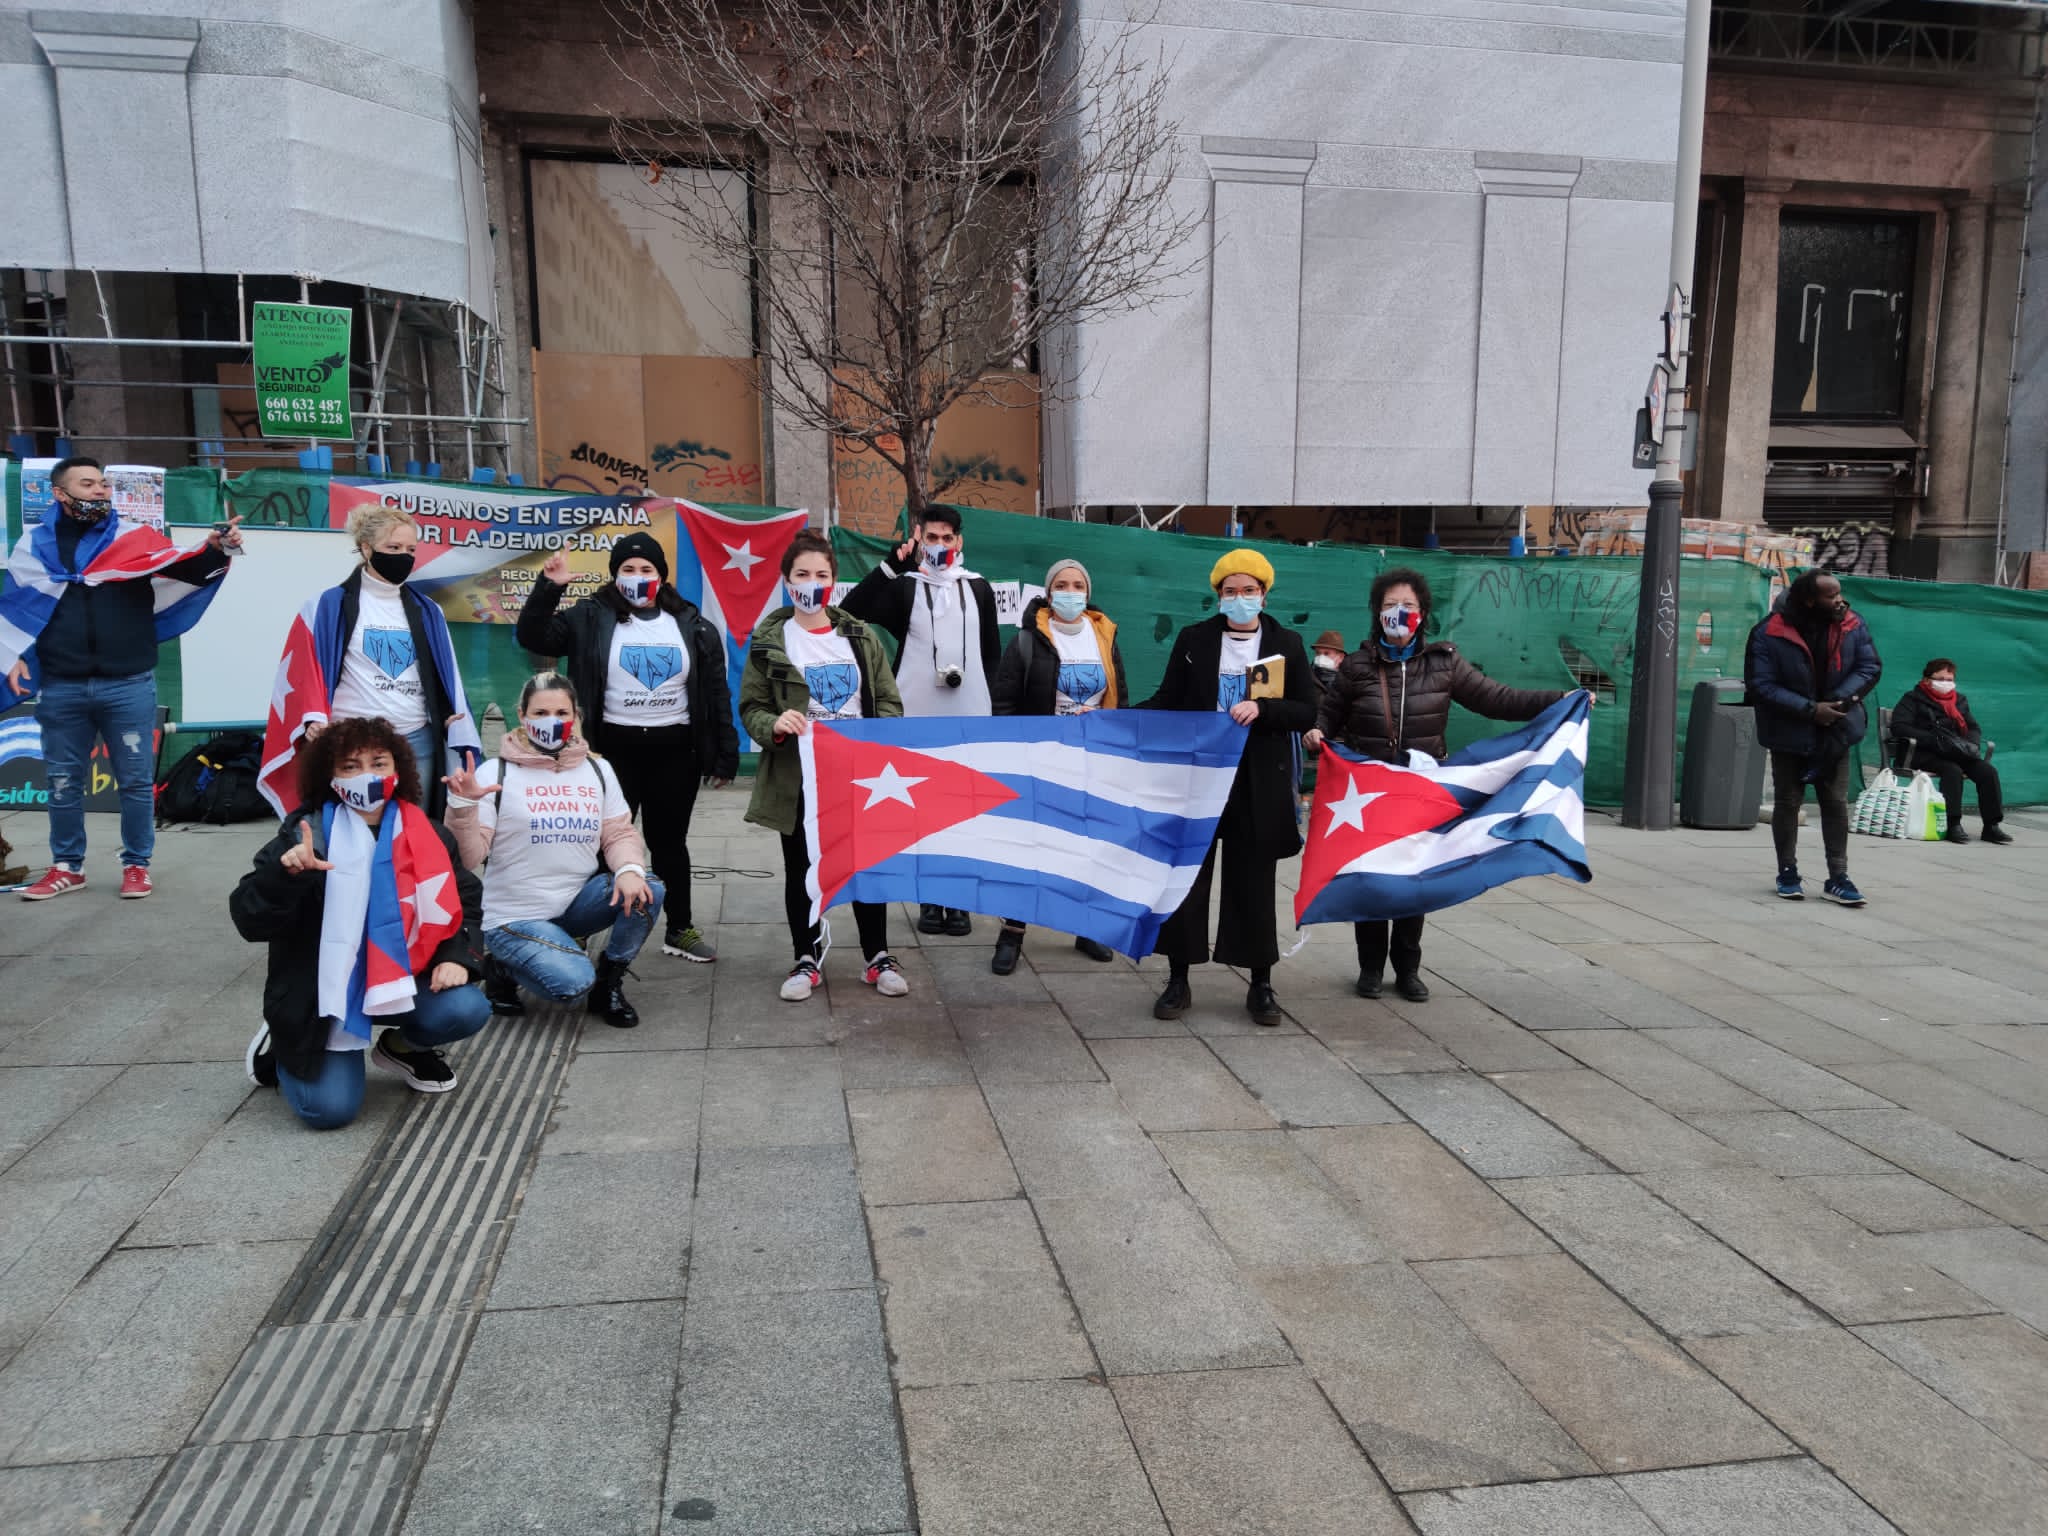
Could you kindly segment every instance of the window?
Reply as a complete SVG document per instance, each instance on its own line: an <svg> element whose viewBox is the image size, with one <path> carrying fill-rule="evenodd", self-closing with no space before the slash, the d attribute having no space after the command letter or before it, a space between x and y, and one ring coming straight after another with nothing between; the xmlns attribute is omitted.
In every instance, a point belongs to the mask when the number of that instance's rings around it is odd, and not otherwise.
<svg viewBox="0 0 2048 1536"><path fill-rule="evenodd" d="M1913 308L1917 222L1909 217L1787 213L1781 221L1777 326L1772 399L1775 420L1896 421L1902 419Z"/></svg>

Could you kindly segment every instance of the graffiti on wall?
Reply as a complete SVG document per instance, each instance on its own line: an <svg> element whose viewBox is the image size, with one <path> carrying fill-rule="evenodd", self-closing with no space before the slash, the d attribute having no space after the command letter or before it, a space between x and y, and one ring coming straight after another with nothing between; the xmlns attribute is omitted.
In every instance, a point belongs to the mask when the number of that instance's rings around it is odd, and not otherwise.
<svg viewBox="0 0 2048 1536"><path fill-rule="evenodd" d="M1867 522L1809 526L1787 530L1792 536L1813 540L1813 567L1840 575L1889 577L1889 548L1892 530L1888 523Z"/></svg>

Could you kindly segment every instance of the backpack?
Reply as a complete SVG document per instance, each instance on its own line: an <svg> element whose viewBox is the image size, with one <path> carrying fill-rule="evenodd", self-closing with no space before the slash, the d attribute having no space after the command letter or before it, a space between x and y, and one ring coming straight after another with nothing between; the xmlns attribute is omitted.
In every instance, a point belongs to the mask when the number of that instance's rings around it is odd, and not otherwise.
<svg viewBox="0 0 2048 1536"><path fill-rule="evenodd" d="M274 819L276 813L260 791L262 735L250 730L233 730L215 735L180 758L156 786L156 816L158 823L195 822L223 825L233 822Z"/></svg>

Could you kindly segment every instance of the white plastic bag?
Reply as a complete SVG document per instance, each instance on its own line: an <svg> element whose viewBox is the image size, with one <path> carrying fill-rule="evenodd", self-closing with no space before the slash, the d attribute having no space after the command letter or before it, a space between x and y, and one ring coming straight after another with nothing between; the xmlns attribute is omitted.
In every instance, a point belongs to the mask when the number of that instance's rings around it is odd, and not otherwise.
<svg viewBox="0 0 2048 1536"><path fill-rule="evenodd" d="M1927 772L1915 770L1906 789L1907 802L1903 836L1909 840L1937 841L1945 839L1947 829L1945 801L1931 776Z"/></svg>
<svg viewBox="0 0 2048 1536"><path fill-rule="evenodd" d="M1880 770L1856 802L1851 817L1851 833L1896 839L1905 837L1909 820L1908 805L1910 794L1908 787L1889 768Z"/></svg>

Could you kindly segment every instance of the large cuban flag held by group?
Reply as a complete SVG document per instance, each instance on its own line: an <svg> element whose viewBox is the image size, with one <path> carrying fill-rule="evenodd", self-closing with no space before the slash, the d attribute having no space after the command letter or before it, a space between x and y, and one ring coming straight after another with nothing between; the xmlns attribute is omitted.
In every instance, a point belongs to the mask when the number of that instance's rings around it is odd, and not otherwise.
<svg viewBox="0 0 2048 1536"><path fill-rule="evenodd" d="M757 519L729 516L678 498L677 566L672 583L724 637L735 723L743 743L748 739L738 720L737 706L749 642L762 616L787 601L781 576L781 560L795 534L805 528L809 514L801 510Z"/></svg>
<svg viewBox="0 0 2048 1536"><path fill-rule="evenodd" d="M1326 744L1321 759L1296 902L1297 924L1375 920L1425 914L1462 903L1495 886L1526 876L1554 874L1582 882L1591 880L1584 840L1583 788L1591 695L1581 690L1565 697L1518 731L1469 745L1439 762L1405 767L1364 759Z"/></svg>
<svg viewBox="0 0 2048 1536"><path fill-rule="evenodd" d="M813 920L838 901L922 901L1009 918L1089 938L1134 956L1150 953L1159 928L1183 901L1210 847L1244 747L1245 731L1224 714L1116 710L1066 717L896 718L815 724L800 741Z"/></svg>

